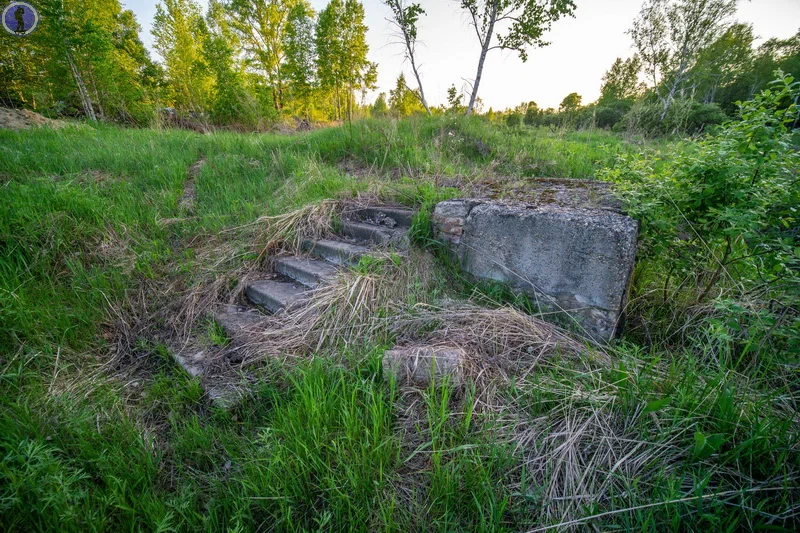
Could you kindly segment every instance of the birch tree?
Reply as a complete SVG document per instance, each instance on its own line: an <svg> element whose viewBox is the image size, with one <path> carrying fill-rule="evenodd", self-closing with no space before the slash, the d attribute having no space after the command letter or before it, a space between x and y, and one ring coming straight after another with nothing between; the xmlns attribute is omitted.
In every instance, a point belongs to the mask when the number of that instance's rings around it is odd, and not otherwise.
<svg viewBox="0 0 800 533"><path fill-rule="evenodd" d="M632 36L633 43L644 63L644 68L653 84L663 108L661 116L663 120L676 96L686 81L702 50L717 39L727 28L726 22L735 13L738 0L647 0L628 33Z"/></svg>
<svg viewBox="0 0 800 533"><path fill-rule="evenodd" d="M544 34L549 30L554 22L565 16L572 16L576 7L573 0L460 0L460 6L470 16L470 23L480 44L480 54L476 73L466 114L470 115L474 109L483 72L486 57L489 51L497 49L516 51L523 62L528 61L527 48L543 47L550 44L543 39Z"/></svg>
<svg viewBox="0 0 800 533"><path fill-rule="evenodd" d="M418 84L418 92L413 92L414 95L418 97L427 114L431 116L431 111L426 100L416 58L417 26L417 20L426 12L416 3L409 3L404 0L383 0L384 4L389 7L392 12L392 17L390 21L396 28L404 46L404 53L405 59L409 61L412 69L413 74Z"/></svg>

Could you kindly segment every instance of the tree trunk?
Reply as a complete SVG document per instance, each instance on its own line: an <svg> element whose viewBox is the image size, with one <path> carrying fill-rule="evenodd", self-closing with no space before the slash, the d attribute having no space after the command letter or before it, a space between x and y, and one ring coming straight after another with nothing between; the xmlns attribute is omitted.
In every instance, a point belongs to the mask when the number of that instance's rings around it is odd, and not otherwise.
<svg viewBox="0 0 800 533"><path fill-rule="evenodd" d="M84 112L89 119L96 122L97 120L95 113L93 109L91 99L79 71L75 63L68 43L65 43L66 56L72 73L78 89L79 96Z"/></svg>
<svg viewBox="0 0 800 533"><path fill-rule="evenodd" d="M101 119L107 116L103 106L101 97L98 90L97 85L96 79L94 75L93 69L89 68L89 76L91 81L92 87L95 97L95 102L94 102L97 106L99 111L99 115Z"/></svg>
<svg viewBox="0 0 800 533"><path fill-rule="evenodd" d="M490 20L484 40L481 44L481 54L479 60L475 81L473 86L469 104L466 113L467 116L471 115L474 107L477 96L485 60L489 47L493 33L493 29L496 21L498 7L495 5L492 9Z"/></svg>
<svg viewBox="0 0 800 533"><path fill-rule="evenodd" d="M406 46L408 54L411 64L413 73L417 81L419 89L420 95L419 99L426 111L429 116L432 114L425 97L423 87L419 73L417 68L413 50L410 44L409 37L404 30L403 32L406 42Z"/></svg>

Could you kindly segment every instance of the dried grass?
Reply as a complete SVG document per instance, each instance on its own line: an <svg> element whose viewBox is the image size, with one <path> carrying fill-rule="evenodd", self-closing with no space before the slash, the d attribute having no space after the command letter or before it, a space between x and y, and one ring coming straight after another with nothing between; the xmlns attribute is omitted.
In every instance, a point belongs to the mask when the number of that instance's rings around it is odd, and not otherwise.
<svg viewBox="0 0 800 533"><path fill-rule="evenodd" d="M579 406L566 400L561 407L527 427L518 426L513 431L517 452L523 457L522 466L528 473L531 487L535 487L542 505L541 521L550 524L567 522L586 515L587 509L613 507L611 499L636 501L637 482L641 487L649 484L650 476L667 474L683 451L672 444L680 435L675 435L667 442L643 441L638 435L635 427L642 415L641 409L626 417L619 416L609 403L591 407Z"/></svg>
<svg viewBox="0 0 800 533"><path fill-rule="evenodd" d="M341 211L341 202L334 200L324 200L317 203L310 204L294 211L275 216L267 216L258 218L256 223L264 226L257 238L258 242L263 242L259 258L260 263L267 257L282 249L300 250L304 240L315 240L330 236L334 231L334 221Z"/></svg>
<svg viewBox="0 0 800 533"><path fill-rule="evenodd" d="M433 258L422 252L412 252L406 262L398 264L387 254L377 251L371 255L376 258L376 271L343 271L334 280L309 293L309 297L297 306L276 315L265 316L261 322L243 331L231 347L247 366L268 360L301 358L313 352L325 349L331 350L362 346L378 342L391 333L387 325L403 310L411 282L418 283L421 288L432 284Z"/></svg>

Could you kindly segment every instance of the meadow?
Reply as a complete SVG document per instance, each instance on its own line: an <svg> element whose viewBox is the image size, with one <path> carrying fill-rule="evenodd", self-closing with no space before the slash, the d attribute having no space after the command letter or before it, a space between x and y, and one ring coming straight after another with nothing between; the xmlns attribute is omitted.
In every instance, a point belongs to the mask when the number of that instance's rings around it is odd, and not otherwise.
<svg viewBox="0 0 800 533"><path fill-rule="evenodd" d="M729 280L695 256L676 267L657 230L672 219L652 224L648 181L694 157L696 171L704 149L699 140L643 140L597 130L575 132L541 128L511 128L477 118L449 117L369 120L294 135L217 133L88 126L0 133L0 527L10 531L198 531L403 531L690 530L794 530L798 525L797 350L797 314L773 292L750 292L748 302L757 301L759 323L735 296L759 283L741 260ZM266 242L263 219L331 200L369 196L420 208L413 265L360 265L378 284L401 280L406 304L452 299L525 315L531 309L496 287L478 286L460 278L427 240L425 215L439 199L481 193L517 199L526 192L526 178L615 179L644 218L643 251L635 272L628 331L596 360L576 354L552 354L521 377L507 380L488 403L479 383L408 390L383 374L379 360L393 338L384 335L324 348L288 365L265 361L254 370L260 377L245 400L229 411L215 406L173 360L163 335L180 299L215 287L226 295L236 290L236 274L257 266ZM215 343L215 325L197 316L191 326ZM791 249L774 275L794 283ZM188 177L195 184L191 214L180 204Z"/></svg>

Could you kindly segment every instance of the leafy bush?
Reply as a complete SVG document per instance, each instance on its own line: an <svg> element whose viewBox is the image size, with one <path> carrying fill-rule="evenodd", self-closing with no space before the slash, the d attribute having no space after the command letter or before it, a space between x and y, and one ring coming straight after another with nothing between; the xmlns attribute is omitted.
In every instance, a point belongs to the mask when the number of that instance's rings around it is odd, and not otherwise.
<svg viewBox="0 0 800 533"><path fill-rule="evenodd" d="M514 128L519 127L522 123L522 115L515 113L506 116L506 124L510 127Z"/></svg>
<svg viewBox="0 0 800 533"><path fill-rule="evenodd" d="M663 104L659 102L642 102L632 106L622 119L627 131L651 137L670 135L693 134L702 133L708 126L722 124L728 118L717 104L704 104L689 100L674 100L670 105L665 114Z"/></svg>
<svg viewBox="0 0 800 533"><path fill-rule="evenodd" d="M528 126L532 126L537 125L538 119L542 115L542 111L538 107L531 105L527 109L523 119L524 124Z"/></svg>
<svg viewBox="0 0 800 533"><path fill-rule="evenodd" d="M633 105L633 102L629 100L619 100L614 102L597 107L595 117L596 126L605 129L612 129L616 124L620 122Z"/></svg>
<svg viewBox="0 0 800 533"><path fill-rule="evenodd" d="M728 119L727 115L723 112L719 105L715 103L709 104L705 104L697 102L693 102L690 111L686 124L686 132L692 134L703 132L710 126L720 125Z"/></svg>
<svg viewBox="0 0 800 533"><path fill-rule="evenodd" d="M800 182L800 155L792 145L791 125L797 116L796 100L800 86L792 77L782 75L767 89L750 101L740 104L740 118L721 125L716 134L694 143L682 145L679 153L671 162L624 155L618 167L605 175L619 182L632 214L643 223L642 255L650 262L652 290L673 306L687 303L687 317L701 318L695 331L725 348L717 351L742 356L758 347L763 349L800 351ZM671 289L672 279L678 279L677 288Z"/></svg>

